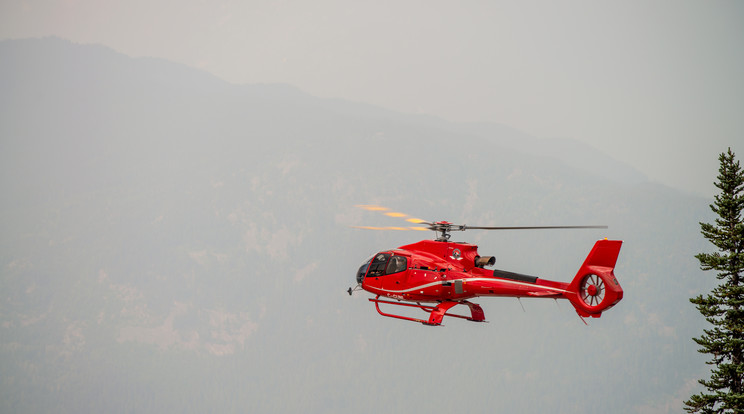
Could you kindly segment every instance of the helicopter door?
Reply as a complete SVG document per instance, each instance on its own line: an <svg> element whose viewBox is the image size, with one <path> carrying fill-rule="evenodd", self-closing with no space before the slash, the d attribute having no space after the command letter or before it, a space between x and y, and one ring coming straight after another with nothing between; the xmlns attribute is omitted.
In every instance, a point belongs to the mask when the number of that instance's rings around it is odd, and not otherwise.
<svg viewBox="0 0 744 414"><path fill-rule="evenodd" d="M405 271L407 270L407 258L403 256L392 255L387 258L385 265L384 272L379 279L381 283L381 288L391 291L398 291L404 288L404 279L407 274Z"/></svg>
<svg viewBox="0 0 744 414"><path fill-rule="evenodd" d="M375 278L384 276L386 272L386 268L389 260L392 255L389 253L380 253L375 256L370 264L368 273L366 277L371 277Z"/></svg>
<svg viewBox="0 0 744 414"><path fill-rule="evenodd" d="M454 281L454 288L455 294L461 294L464 292L463 285L463 281L462 279L458 279Z"/></svg>
<svg viewBox="0 0 744 414"><path fill-rule="evenodd" d="M398 291L404 289L405 285L405 279L407 275L406 269L408 269L407 264L408 262L406 257L396 255L391 257L388 261L385 272L385 276L382 278L383 288L393 291Z"/></svg>
<svg viewBox="0 0 744 414"><path fill-rule="evenodd" d="M387 263L392 254L388 253L379 253L374 255L368 264L368 271L365 267L366 277L362 277L362 279L367 286L378 288L382 288L383 286L382 280L384 279L385 272L387 265ZM362 270L360 267L360 273Z"/></svg>

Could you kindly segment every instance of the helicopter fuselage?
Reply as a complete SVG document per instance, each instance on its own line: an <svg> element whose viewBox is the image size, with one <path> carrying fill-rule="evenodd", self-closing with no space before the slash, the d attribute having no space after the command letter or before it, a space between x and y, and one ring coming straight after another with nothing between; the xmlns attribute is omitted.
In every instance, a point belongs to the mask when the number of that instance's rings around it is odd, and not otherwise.
<svg viewBox="0 0 744 414"><path fill-rule="evenodd" d="M367 267L365 275L357 275L363 289L378 295L400 300L423 302L436 302L446 300L465 300L480 296L514 296L518 297L537 296L534 293L536 286L543 290L541 296L560 296L567 291L568 283L549 281L535 277L497 270L487 270L478 263L488 263L488 259L484 260L478 254L478 246L466 243L423 240L419 242L376 254L361 268Z"/></svg>
<svg viewBox="0 0 744 414"><path fill-rule="evenodd" d="M484 268L494 264L494 258L479 256L476 245L465 243L436 240L425 240L375 254L359 268L356 279L361 288L378 296L373 301L380 315L419 322L429 325L439 325L445 315L481 322L485 321L484 313L480 306L467 300L479 296L558 298L569 300L581 317L600 317L603 312L618 303L623 298L623 291L614 275L614 267L623 241L603 239L596 242L593 248L571 282L559 282L502 270L488 270ZM380 309L380 303L421 308L430 314L429 319L420 319L386 313ZM451 314L447 310L459 304L467 305L471 311L471 317ZM380 300L380 296L397 300L395 301ZM435 303L435 305L425 305L421 303Z"/></svg>

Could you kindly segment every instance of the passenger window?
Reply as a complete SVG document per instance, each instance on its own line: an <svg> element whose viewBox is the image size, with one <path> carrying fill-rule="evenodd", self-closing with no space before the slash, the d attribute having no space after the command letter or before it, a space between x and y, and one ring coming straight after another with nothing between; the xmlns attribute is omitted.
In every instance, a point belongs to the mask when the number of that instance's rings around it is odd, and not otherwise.
<svg viewBox="0 0 744 414"><path fill-rule="evenodd" d="M386 271L386 274L391 274L401 272L407 269L407 259L402 256L394 256L389 260Z"/></svg>

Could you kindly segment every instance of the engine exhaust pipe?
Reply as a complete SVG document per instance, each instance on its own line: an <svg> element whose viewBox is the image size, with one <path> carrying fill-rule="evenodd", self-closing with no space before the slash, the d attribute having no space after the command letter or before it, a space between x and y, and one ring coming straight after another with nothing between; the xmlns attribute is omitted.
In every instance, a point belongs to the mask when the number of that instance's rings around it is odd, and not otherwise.
<svg viewBox="0 0 744 414"><path fill-rule="evenodd" d="M491 256L476 256L475 261L475 266L480 268L484 268L486 266L493 266L495 263L495 257Z"/></svg>

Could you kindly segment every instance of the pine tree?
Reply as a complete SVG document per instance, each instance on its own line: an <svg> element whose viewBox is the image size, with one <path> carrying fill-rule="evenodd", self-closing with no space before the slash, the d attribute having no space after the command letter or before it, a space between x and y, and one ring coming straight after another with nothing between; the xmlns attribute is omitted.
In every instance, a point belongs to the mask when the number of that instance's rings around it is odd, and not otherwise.
<svg viewBox="0 0 744 414"><path fill-rule="evenodd" d="M705 297L701 295L690 299L707 321L713 325L712 329L705 329L703 335L693 339L700 347L699 352L712 355L712 359L706 364L712 365L710 380L703 379L698 381L708 390L692 396L685 404L685 410L691 413L744 413L744 223L741 218L744 207L744 173L730 148L719 156L720 166L716 186L720 191L710 208L718 215L714 224L700 223L702 235L718 249L715 253L703 253L696 255L703 271L715 270L721 283Z"/></svg>

